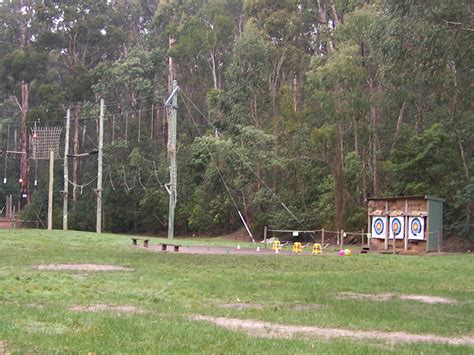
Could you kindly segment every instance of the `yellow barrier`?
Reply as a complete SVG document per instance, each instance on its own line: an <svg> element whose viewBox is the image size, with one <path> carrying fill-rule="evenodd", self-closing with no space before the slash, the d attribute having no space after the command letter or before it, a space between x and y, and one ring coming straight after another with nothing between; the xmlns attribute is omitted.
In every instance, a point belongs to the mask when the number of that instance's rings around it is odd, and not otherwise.
<svg viewBox="0 0 474 355"><path fill-rule="evenodd" d="M273 240L272 247L272 251L273 249L276 253L277 252L281 250L281 245L280 241L276 240L274 242Z"/></svg>
<svg viewBox="0 0 474 355"><path fill-rule="evenodd" d="M300 242L295 242L293 245L293 252L297 254L302 252L302 246Z"/></svg>
<svg viewBox="0 0 474 355"><path fill-rule="evenodd" d="M315 255L322 255L322 251L321 244L317 243L314 243L313 245L312 254Z"/></svg>

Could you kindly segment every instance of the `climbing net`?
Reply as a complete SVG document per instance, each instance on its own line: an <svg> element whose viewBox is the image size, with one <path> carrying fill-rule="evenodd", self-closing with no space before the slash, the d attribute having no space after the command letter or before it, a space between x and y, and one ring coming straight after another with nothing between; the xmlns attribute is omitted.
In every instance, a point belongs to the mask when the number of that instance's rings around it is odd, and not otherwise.
<svg viewBox="0 0 474 355"><path fill-rule="evenodd" d="M52 151L54 152L54 158L57 159L59 158L59 147L60 139L63 127L46 127L35 127L31 129L32 134L31 138L31 158L37 160L42 160L49 159L49 152Z"/></svg>

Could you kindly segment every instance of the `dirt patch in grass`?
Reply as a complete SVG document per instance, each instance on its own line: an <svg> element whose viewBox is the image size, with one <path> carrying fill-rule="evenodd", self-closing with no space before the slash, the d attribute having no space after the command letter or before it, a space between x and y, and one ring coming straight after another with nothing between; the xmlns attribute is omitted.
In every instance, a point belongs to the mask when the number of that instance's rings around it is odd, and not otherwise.
<svg viewBox="0 0 474 355"><path fill-rule="evenodd" d="M311 338L335 339L336 338L348 338L356 340L372 340L390 343L423 343L436 344L465 345L474 346L474 336L456 337L447 337L430 334L412 334L404 332L392 332L370 331L355 330L332 328L325 328L313 326L307 326L285 325L248 319L237 319L196 315L191 318L192 320L209 322L218 326L235 331L242 331L251 336L270 338L291 338L297 336Z"/></svg>
<svg viewBox="0 0 474 355"><path fill-rule="evenodd" d="M298 311L304 311L317 310L325 308L327 308L327 306L326 305L318 304L296 304L292 306L292 309Z"/></svg>
<svg viewBox="0 0 474 355"><path fill-rule="evenodd" d="M44 271L87 271L96 272L125 271L133 271L133 269L126 267L115 265L86 264L44 264L42 265L37 265L33 267L37 269Z"/></svg>
<svg viewBox="0 0 474 355"><path fill-rule="evenodd" d="M263 305L259 304L255 304L247 303L239 302L241 303L234 303L220 304L219 306L220 308L229 309L236 309L240 310L249 309L263 309Z"/></svg>
<svg viewBox="0 0 474 355"><path fill-rule="evenodd" d="M90 305L84 306L78 305L70 308L70 310L78 312L102 312L107 311L116 313L131 314L129 313L136 314L141 314L145 313L145 310L134 306L128 305L118 305L96 304L94 305Z"/></svg>
<svg viewBox="0 0 474 355"><path fill-rule="evenodd" d="M428 304L455 304L458 302L456 300L444 297L435 296L417 295L403 295L397 296L393 294L388 293L376 294L368 294L358 293L344 292L339 294L336 296L340 299L370 300L377 301L387 301L398 298L402 300L416 301Z"/></svg>
<svg viewBox="0 0 474 355"><path fill-rule="evenodd" d="M7 349L8 342L4 340L0 340L0 355L6 355L10 354Z"/></svg>
<svg viewBox="0 0 474 355"><path fill-rule="evenodd" d="M241 302L239 303L234 303L220 304L219 306L220 308L229 309L245 310L246 309L255 309L262 310L265 306L261 304L256 304ZM317 310L328 307L326 305L316 304L296 304L292 305L286 305L283 307L297 311L304 311ZM267 307L272 307L272 305L267 305Z"/></svg>
<svg viewBox="0 0 474 355"><path fill-rule="evenodd" d="M420 302L430 304L454 304L458 302L456 300L444 297L433 296L415 295L400 295L400 299L405 300L419 301Z"/></svg>
<svg viewBox="0 0 474 355"><path fill-rule="evenodd" d="M337 298L342 299L347 299L364 300L383 301L387 301L393 298L393 295L389 293L373 294L354 293L352 292L342 292L337 295Z"/></svg>

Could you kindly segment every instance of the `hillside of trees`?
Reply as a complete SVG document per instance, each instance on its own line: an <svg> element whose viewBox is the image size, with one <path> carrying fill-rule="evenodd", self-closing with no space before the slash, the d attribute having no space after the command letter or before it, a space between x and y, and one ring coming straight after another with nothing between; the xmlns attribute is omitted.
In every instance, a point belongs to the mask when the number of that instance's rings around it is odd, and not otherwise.
<svg viewBox="0 0 474 355"><path fill-rule="evenodd" d="M70 151L75 154L97 149L97 129L100 98L106 101L103 199L104 229L113 232L157 233L167 230L168 195L163 185L169 180L167 159L168 117L164 104L176 79L181 89L178 102L178 192L175 230L179 234L231 232L242 227L238 209L258 236L265 225L283 228L321 228L356 231L367 227L366 200L367 196L432 195L445 198L445 234L472 237L474 222L474 124L473 105L474 11L469 0L165 0L88 0L54 1L17 0L0 2L0 121L5 183L0 185L0 202L12 193L17 202L21 191L29 191L22 214L27 220L46 219L48 162L29 159L29 154L5 154L6 150L29 152L32 126L65 126L66 109L71 109ZM97 175L97 158L93 156L70 159L70 229L95 230L95 179ZM63 176L61 160L56 162L55 182L55 226L61 227Z"/></svg>

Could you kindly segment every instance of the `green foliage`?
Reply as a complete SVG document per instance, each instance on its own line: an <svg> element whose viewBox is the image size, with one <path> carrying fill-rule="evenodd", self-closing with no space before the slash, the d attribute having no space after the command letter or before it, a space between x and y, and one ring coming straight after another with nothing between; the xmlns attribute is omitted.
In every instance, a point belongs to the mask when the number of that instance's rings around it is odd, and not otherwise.
<svg viewBox="0 0 474 355"><path fill-rule="evenodd" d="M164 232L167 228L167 194L163 184L168 181L167 142L167 118L163 105L171 79L177 79L183 94L178 101L178 201L176 219L176 232L230 232L242 226L236 210L241 211L256 235L261 235L264 224L285 228L337 228L360 230L366 226L365 199L373 195L430 194L445 198L446 233L471 235L474 210L472 188L474 161L472 67L472 21L467 0L438 2L338 0L331 1L253 0L91 1L4 2L0 9L0 80L0 121L3 125L2 150L6 149L6 126L11 128L9 149L14 147L14 122L21 117L19 109L28 88L28 127L34 121L52 125L61 124L67 107L75 107L71 117L79 119L70 134L79 136L79 152L96 149L95 122L101 97L106 101L105 168L109 179L104 190L104 220L106 229L123 232ZM81 229L94 230L95 193L88 187L72 207L71 225ZM19 164L8 157L8 183L0 188L0 198L8 194L18 195L11 176L17 180ZM95 159L83 159L78 169L79 181L90 181L96 177ZM45 193L36 193L28 217L45 202Z"/></svg>

